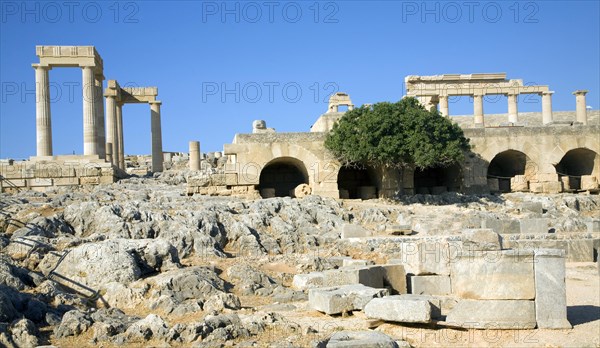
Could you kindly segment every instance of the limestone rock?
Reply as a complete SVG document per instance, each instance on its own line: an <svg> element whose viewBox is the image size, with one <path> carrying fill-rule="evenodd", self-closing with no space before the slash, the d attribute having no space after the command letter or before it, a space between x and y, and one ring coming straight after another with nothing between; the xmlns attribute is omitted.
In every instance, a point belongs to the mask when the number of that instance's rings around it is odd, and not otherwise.
<svg viewBox="0 0 600 348"><path fill-rule="evenodd" d="M383 333L375 331L340 331L334 333L330 338L317 344L317 347L322 348L398 348L397 343L387 335Z"/></svg>
<svg viewBox="0 0 600 348"><path fill-rule="evenodd" d="M348 285L337 287L309 289L309 304L310 308L323 312L330 315L362 309L371 299L388 295L388 289L380 289L372 288L359 284L354 285Z"/></svg>
<svg viewBox="0 0 600 348"><path fill-rule="evenodd" d="M467 229L462 231L461 238L463 245L463 250L502 250L501 238L499 234L495 232L491 229Z"/></svg>
<svg viewBox="0 0 600 348"><path fill-rule="evenodd" d="M431 322L432 316L432 306L429 299L410 296L398 295L379 298L374 298L365 306L364 311L367 317L388 321L412 323L427 323Z"/></svg>
<svg viewBox="0 0 600 348"><path fill-rule="evenodd" d="M445 319L448 324L467 328L488 329L532 329L536 327L535 308L533 301L523 300L461 300L455 306Z"/></svg>
<svg viewBox="0 0 600 348"><path fill-rule="evenodd" d="M63 317L60 324L54 331L55 336L59 338L63 337L74 336L78 335L88 330L92 326L93 322L90 317L86 314L78 310L73 310L66 313Z"/></svg>

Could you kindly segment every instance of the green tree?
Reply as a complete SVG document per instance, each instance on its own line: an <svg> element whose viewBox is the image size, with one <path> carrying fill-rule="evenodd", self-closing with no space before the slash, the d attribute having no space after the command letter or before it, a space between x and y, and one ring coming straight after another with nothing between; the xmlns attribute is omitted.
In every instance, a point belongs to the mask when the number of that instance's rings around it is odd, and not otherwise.
<svg viewBox="0 0 600 348"><path fill-rule="evenodd" d="M465 138L462 130L459 126L443 116L436 110L427 111L415 98L407 97L396 103L383 102L368 106L361 106L345 113L329 133L324 144L343 165L362 165L392 167L412 166L423 169L433 167L444 167L460 161L464 158L464 152L470 149L469 141Z"/></svg>

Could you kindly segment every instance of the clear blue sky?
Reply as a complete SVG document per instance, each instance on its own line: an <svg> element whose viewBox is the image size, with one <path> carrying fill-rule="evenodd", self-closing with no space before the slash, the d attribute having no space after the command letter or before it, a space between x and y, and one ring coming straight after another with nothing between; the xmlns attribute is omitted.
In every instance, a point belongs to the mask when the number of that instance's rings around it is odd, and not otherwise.
<svg viewBox="0 0 600 348"><path fill-rule="evenodd" d="M253 119L266 119L268 126L281 131L306 131L327 107L327 95L335 89L349 93L355 104L398 100L404 93L404 76L452 73L507 72L509 78L522 78L525 83L549 85L554 92L553 110L573 110L575 106L574 89L590 89L587 104L597 109L599 104L600 78L600 1L473 1L469 2L375 1L283 1L231 2L213 1L29 2L2 0L1 4L0 51L2 94L0 114L0 158L26 158L35 154L35 81L31 64L36 62L35 45L94 45L104 60L106 79L117 79L122 85L158 86L162 109L163 145L165 151L187 151L188 140L201 140L202 151L220 151L224 143L230 143L235 133L250 132ZM81 69L51 69L53 140L55 154L82 153L82 126ZM150 111L148 105L126 105L124 109L125 149L128 154L150 154ZM506 98L486 99L485 113L507 112ZM472 102L466 97L449 105L453 114L472 114ZM519 101L519 111L540 111L541 103L538 97Z"/></svg>

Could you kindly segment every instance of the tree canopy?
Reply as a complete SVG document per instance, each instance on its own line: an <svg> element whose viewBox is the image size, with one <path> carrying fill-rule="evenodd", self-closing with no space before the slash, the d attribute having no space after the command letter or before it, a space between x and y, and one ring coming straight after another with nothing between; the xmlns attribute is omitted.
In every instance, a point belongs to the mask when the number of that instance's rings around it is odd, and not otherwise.
<svg viewBox="0 0 600 348"><path fill-rule="evenodd" d="M346 112L334 126L326 138L325 145L343 165L361 165L395 167L412 166L423 169L433 167L445 167L464 159L464 152L470 149L469 140L465 138L461 128L436 110L427 111L415 98L406 97L396 103L384 102L362 106Z"/></svg>

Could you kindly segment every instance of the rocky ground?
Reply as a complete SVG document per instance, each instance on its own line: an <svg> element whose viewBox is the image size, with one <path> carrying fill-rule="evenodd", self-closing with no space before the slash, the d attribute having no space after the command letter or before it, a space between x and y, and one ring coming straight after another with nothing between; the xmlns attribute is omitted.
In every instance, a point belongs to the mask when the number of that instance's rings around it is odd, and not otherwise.
<svg viewBox="0 0 600 348"><path fill-rule="evenodd" d="M374 238L386 239L386 225L410 222L415 233L411 238L457 235L465 228L480 226L484 219L517 219L542 216L549 219L556 237L588 233L586 222L600 213L600 197L591 195L541 195L515 194L477 197L454 194L406 197L395 200L343 201L312 196L301 199L279 198L249 201L231 197L186 196L185 177L182 173L166 172L153 178L131 178L109 185L73 190L60 189L45 193L27 192L0 195L0 346L25 347L50 344L61 347L81 346L198 346L202 347L243 346L303 347L307 346L342 347L347 335L366 335L375 342L380 338L388 346L545 346L600 347L600 291L597 265L593 263L567 263L568 320L575 326L570 330L461 330L431 326L415 326L386 323L369 332L367 319L361 311L333 317L308 309L306 292L294 290L291 285L294 274L336 268L335 257L343 256L383 263L396 256L392 249L340 238L340 229L347 223L357 224L372 232Z"/></svg>

